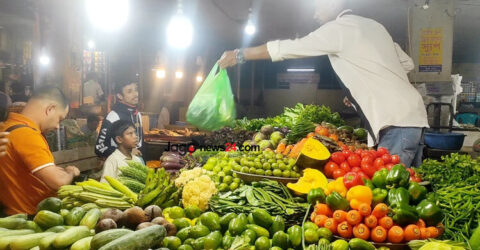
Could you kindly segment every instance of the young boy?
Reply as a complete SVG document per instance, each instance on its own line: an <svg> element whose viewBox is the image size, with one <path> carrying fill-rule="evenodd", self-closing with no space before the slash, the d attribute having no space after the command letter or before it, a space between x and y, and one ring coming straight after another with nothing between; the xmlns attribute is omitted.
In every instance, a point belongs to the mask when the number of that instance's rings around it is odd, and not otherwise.
<svg viewBox="0 0 480 250"><path fill-rule="evenodd" d="M118 120L112 124L112 131L115 142L118 146L118 147L107 159L104 164L103 173L101 179L102 182L106 182L105 176L109 176L117 178L120 172L119 168L127 165L127 160L132 160L144 164L143 159L135 155L131 152L138 146L138 135L137 137L135 126L130 122L122 120Z"/></svg>

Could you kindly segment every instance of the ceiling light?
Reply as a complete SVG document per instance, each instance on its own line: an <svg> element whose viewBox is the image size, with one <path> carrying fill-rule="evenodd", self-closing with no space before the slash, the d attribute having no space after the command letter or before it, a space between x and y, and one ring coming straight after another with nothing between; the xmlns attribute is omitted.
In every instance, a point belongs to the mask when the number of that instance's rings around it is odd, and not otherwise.
<svg viewBox="0 0 480 250"><path fill-rule="evenodd" d="M315 72L315 69L313 68L291 68L287 69L287 72Z"/></svg>
<svg viewBox="0 0 480 250"><path fill-rule="evenodd" d="M179 79L183 78L183 72L181 71L177 71L175 72L175 76L178 80Z"/></svg>
<svg viewBox="0 0 480 250"><path fill-rule="evenodd" d="M89 40L87 44L89 49L93 49L95 46L95 45L94 41L90 40Z"/></svg>
<svg viewBox="0 0 480 250"><path fill-rule="evenodd" d="M129 10L129 0L87 0L86 3L88 19L98 28L105 30L115 30L119 28L125 24L128 18Z"/></svg>
<svg viewBox="0 0 480 250"><path fill-rule="evenodd" d="M169 23L167 27L167 34L168 44L174 48L183 49L188 47L191 45L193 37L193 27L190 19L183 15L181 0L178 0L177 15L173 16Z"/></svg>
<svg viewBox="0 0 480 250"><path fill-rule="evenodd" d="M199 83L203 81L203 76L199 75L196 77L196 81Z"/></svg>
<svg viewBox="0 0 480 250"><path fill-rule="evenodd" d="M166 71L163 69L158 69L160 70L156 70L156 77L162 79L166 77Z"/></svg>
<svg viewBox="0 0 480 250"><path fill-rule="evenodd" d="M42 66L46 66L50 64L50 59L47 55L43 55L39 57L39 62Z"/></svg>
<svg viewBox="0 0 480 250"><path fill-rule="evenodd" d="M252 10L250 7L249 12L249 17L246 25L244 29L244 31L247 35L251 36L255 34L256 32L256 27L252 20Z"/></svg>

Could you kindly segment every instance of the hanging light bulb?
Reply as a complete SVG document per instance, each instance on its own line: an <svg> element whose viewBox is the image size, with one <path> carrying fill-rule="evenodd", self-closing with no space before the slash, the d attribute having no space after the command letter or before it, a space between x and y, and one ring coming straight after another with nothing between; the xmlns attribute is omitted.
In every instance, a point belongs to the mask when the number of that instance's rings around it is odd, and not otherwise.
<svg viewBox="0 0 480 250"><path fill-rule="evenodd" d="M193 27L190 19L186 17L183 13L182 7L181 0L178 0L177 14L173 16L168 25L167 30L167 36L169 45L175 48L183 49L188 47L191 45L193 37Z"/></svg>
<svg viewBox="0 0 480 250"><path fill-rule="evenodd" d="M125 24L128 18L129 10L129 0L87 0L86 2L87 14L90 21L98 28L104 30L116 30Z"/></svg>
<svg viewBox="0 0 480 250"><path fill-rule="evenodd" d="M252 10L250 7L249 12L249 17L246 25L244 29L244 31L247 35L251 36L255 34L256 32L256 27L254 23L253 24L252 15Z"/></svg>

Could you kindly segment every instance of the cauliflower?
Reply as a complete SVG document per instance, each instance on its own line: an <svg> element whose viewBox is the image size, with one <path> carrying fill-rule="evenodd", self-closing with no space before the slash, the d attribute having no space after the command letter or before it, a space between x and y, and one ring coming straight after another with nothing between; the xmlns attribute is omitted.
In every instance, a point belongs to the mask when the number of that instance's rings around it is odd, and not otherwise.
<svg viewBox="0 0 480 250"><path fill-rule="evenodd" d="M194 169L181 172L180 176L175 180L175 186L178 187L184 186L186 184L190 181L196 178L201 176L204 172L205 171L201 168L194 168Z"/></svg>
<svg viewBox="0 0 480 250"><path fill-rule="evenodd" d="M184 186L182 194L182 201L184 207L188 207L194 205L198 207L203 211L208 210L208 203L210 199L217 191L215 184L207 175L203 175L190 181Z"/></svg>

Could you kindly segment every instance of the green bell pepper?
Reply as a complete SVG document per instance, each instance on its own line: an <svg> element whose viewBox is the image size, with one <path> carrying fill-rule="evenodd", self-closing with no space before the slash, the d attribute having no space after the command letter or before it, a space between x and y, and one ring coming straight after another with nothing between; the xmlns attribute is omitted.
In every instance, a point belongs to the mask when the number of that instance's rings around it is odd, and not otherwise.
<svg viewBox="0 0 480 250"><path fill-rule="evenodd" d="M409 194L408 190L402 187L398 187L400 188L394 188L389 190L388 194L387 201L389 205L393 205L397 203L405 204L408 205L409 203Z"/></svg>
<svg viewBox="0 0 480 250"><path fill-rule="evenodd" d="M388 191L384 189L379 188L375 188L374 190L373 188L372 194L373 196L372 201L374 205L384 202L388 194Z"/></svg>
<svg viewBox="0 0 480 250"><path fill-rule="evenodd" d="M344 198L337 192L332 192L331 194L327 196L326 200L326 204L330 207L332 211L339 210L348 211L349 207L349 202Z"/></svg>
<svg viewBox="0 0 480 250"><path fill-rule="evenodd" d="M290 242L293 247L297 247L301 245L302 241L302 229L300 226L296 225L292 226L287 230L287 233L289 237Z"/></svg>
<svg viewBox="0 0 480 250"><path fill-rule="evenodd" d="M394 215L392 216L393 221L401 226L405 226L409 224L414 224L419 220L419 216L417 211L415 207L409 205L404 203L395 203L395 204L391 206Z"/></svg>
<svg viewBox="0 0 480 250"><path fill-rule="evenodd" d="M442 221L444 217L443 212L440 207L439 207L433 202L426 199L422 201L417 205L416 210L418 213L420 218L425 222L427 226L435 226Z"/></svg>
<svg viewBox="0 0 480 250"><path fill-rule="evenodd" d="M408 190L410 196L410 200L413 204L417 204L426 198L427 192L427 191L426 187L422 186L415 182L410 182Z"/></svg>
<svg viewBox="0 0 480 250"><path fill-rule="evenodd" d="M408 187L410 177L410 173L407 171L403 165L397 164L389 171L386 177L386 183L388 188L404 187Z"/></svg>
<svg viewBox="0 0 480 250"><path fill-rule="evenodd" d="M323 203L325 202L325 194L323 189L321 188L314 188L316 189L312 189L308 192L307 199L308 203L314 205L318 202Z"/></svg>
<svg viewBox="0 0 480 250"><path fill-rule="evenodd" d="M370 188L371 190L375 189L375 187L371 180L363 178L364 186L366 186Z"/></svg>
<svg viewBox="0 0 480 250"><path fill-rule="evenodd" d="M386 179L389 172L387 169L382 169L374 173L372 180L373 185L378 188L382 188L382 189L386 188L387 182L386 184Z"/></svg>

